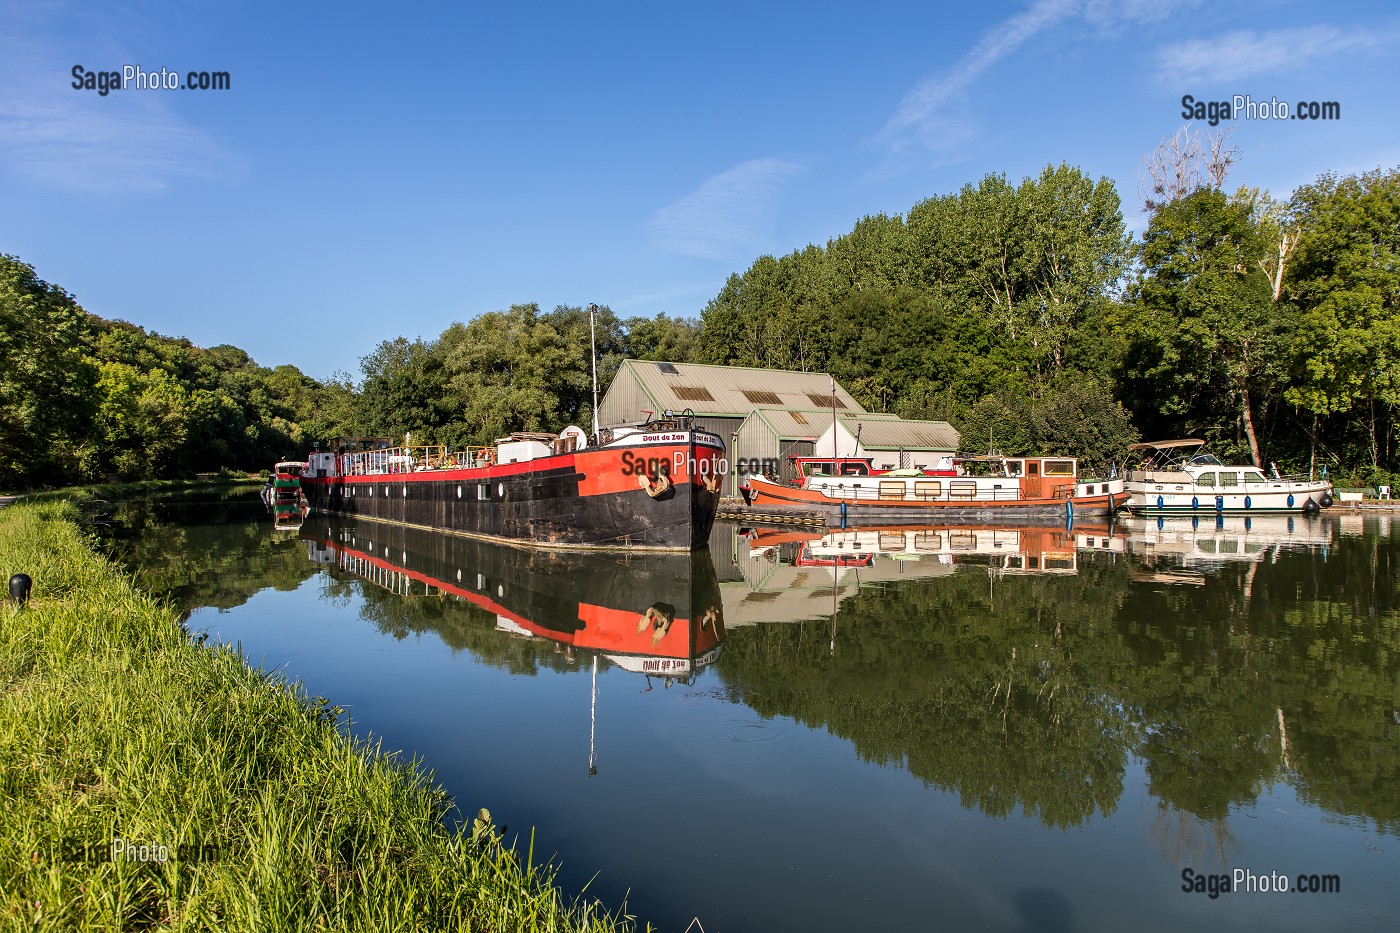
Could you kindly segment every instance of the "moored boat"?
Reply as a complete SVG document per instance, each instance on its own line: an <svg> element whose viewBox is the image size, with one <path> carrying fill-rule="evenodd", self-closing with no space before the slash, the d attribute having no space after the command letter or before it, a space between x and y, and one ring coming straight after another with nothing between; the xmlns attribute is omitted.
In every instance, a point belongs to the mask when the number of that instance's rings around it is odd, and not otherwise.
<svg viewBox="0 0 1400 933"><path fill-rule="evenodd" d="M995 456L950 458L949 469L933 474L918 470L901 470L863 475L810 474L803 477L799 486L787 486L759 476L750 477L748 498L754 506L792 506L838 510L846 516L886 520L907 516L937 516L941 518L1014 517L1018 519L1108 514L1123 502L1124 484L1120 478L1088 478L1079 476L1077 459L1066 457L1007 457Z"/></svg>
<svg viewBox="0 0 1400 933"><path fill-rule="evenodd" d="M306 465L303 461L278 461L269 475L262 491L263 502L270 507L277 505L300 504L302 496L300 485L300 474Z"/></svg>
<svg viewBox="0 0 1400 933"><path fill-rule="evenodd" d="M705 548L718 506L721 481L727 470L721 438L696 429L689 414L668 415L640 424L598 429L591 438L576 426L557 434L516 433L489 446L454 451L438 445L359 448L353 443L337 443L333 451L311 453L300 476L300 486L312 511L551 548L626 548L669 551Z"/></svg>
<svg viewBox="0 0 1400 933"><path fill-rule="evenodd" d="M1228 466L1207 450L1203 440L1191 438L1135 444L1130 449L1143 455L1143 465L1128 472L1124 507L1131 511L1150 514L1232 512L1309 512L1333 505L1329 480L1278 475L1275 469L1270 476L1254 466Z"/></svg>

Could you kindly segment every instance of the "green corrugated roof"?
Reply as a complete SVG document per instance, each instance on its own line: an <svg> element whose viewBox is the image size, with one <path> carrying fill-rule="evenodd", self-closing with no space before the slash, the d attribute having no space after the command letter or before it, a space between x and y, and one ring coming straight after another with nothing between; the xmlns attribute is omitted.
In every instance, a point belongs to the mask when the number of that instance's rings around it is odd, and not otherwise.
<svg viewBox="0 0 1400 933"><path fill-rule="evenodd" d="M817 399L830 400L833 381L829 374L687 363L666 363L675 373L664 372L656 361L625 360L622 365L632 374L658 409L678 411L688 408L700 415L736 417L746 417L755 407L766 406L796 410L820 410ZM846 412L865 414L864 409L837 383L836 396ZM749 398L744 393L770 393L777 398L766 397Z"/></svg>

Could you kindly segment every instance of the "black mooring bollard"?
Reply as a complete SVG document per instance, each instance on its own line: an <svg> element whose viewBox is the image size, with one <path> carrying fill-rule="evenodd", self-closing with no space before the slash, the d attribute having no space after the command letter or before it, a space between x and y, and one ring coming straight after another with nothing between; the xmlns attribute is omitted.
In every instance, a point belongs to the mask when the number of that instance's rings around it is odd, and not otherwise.
<svg viewBox="0 0 1400 933"><path fill-rule="evenodd" d="M18 603L21 608L25 606L29 598L32 587L32 579L26 574L18 573L11 576L9 583L9 593Z"/></svg>

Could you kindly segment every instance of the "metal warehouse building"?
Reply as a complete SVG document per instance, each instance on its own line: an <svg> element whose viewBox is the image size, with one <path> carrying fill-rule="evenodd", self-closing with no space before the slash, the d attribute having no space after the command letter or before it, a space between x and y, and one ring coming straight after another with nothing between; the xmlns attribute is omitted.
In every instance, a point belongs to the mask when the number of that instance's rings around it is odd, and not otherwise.
<svg viewBox="0 0 1400 933"><path fill-rule="evenodd" d="M599 405L600 424L634 423L668 411L678 412L689 409L697 415L697 427L720 436L728 446L740 425L755 407L762 406L803 409L832 408L834 380L828 374L695 364L630 360L625 360ZM839 385L834 386L837 411L864 413L864 409Z"/></svg>
<svg viewBox="0 0 1400 933"><path fill-rule="evenodd" d="M958 432L949 423L942 421L921 421L879 417L868 414L857 418L838 420L834 428L829 421L824 432L815 443L814 455L819 456L841 456L870 457L875 469L921 469L933 466L939 457L957 453L960 438ZM831 442L835 436L835 453Z"/></svg>
<svg viewBox="0 0 1400 933"><path fill-rule="evenodd" d="M893 414L837 411L834 425L831 410L796 410L761 407L753 410L737 431L732 454L739 472L770 472L786 482L795 480L789 458L796 456L870 457L875 469L921 468L933 465L941 455L957 453L959 434L945 421L906 421Z"/></svg>
<svg viewBox="0 0 1400 933"><path fill-rule="evenodd" d="M625 359L599 405L600 424L638 422L666 412L694 411L698 427L721 437L728 447L732 474L725 493L735 494L738 476L751 472L780 474L789 457L831 452L833 434L840 456L874 457L877 469L924 465L929 458L917 455L955 453L959 434L945 422L905 421L892 414L868 412L828 374L697 364L644 361ZM837 426L833 433L833 410Z"/></svg>

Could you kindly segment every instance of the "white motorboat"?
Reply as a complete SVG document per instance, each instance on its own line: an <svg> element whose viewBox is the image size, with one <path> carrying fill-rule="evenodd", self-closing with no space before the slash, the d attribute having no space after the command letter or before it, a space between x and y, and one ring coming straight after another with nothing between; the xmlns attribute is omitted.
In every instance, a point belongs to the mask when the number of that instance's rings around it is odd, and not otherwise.
<svg viewBox="0 0 1400 933"><path fill-rule="evenodd" d="M1231 512L1311 512L1333 505L1330 480L1278 475L1276 468L1270 476L1255 466L1228 466L1208 451L1201 439L1181 439L1131 445L1130 450L1141 451L1144 459L1140 467L1129 472L1125 486L1127 497L1124 507L1130 511L1151 514Z"/></svg>

